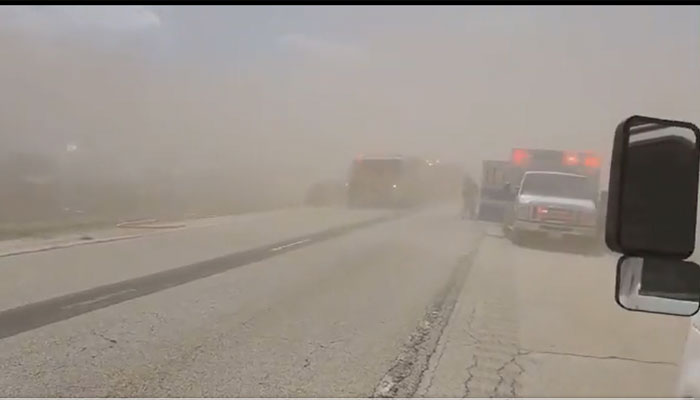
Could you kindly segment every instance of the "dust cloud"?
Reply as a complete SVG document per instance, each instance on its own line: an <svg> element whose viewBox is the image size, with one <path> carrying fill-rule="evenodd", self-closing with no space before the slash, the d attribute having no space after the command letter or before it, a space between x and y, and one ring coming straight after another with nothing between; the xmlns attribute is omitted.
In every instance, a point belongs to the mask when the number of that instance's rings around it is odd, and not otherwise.
<svg viewBox="0 0 700 400"><path fill-rule="evenodd" d="M303 31L304 24L257 39L255 33L235 39L265 49L268 55L243 63L214 61L199 53L163 62L148 55L156 45L126 40L119 46L96 45L85 37L60 37L12 29L0 29L0 132L5 188L11 187L13 167L38 182L62 182L55 191L16 193L3 204L17 203L18 209L1 213L0 218L49 218L53 213L78 212L120 217L238 212L250 209L298 204L311 183L324 179L344 179L350 161L356 154L399 153L454 161L478 177L482 159L504 159L515 146L593 150L608 156L613 129L620 120L634 113L698 121L700 78L698 8L528 8L468 7L448 8L309 8L337 28L334 32ZM197 8L202 23L192 29L208 24L207 15L252 13L251 8ZM257 14L273 13L282 22L289 8L253 8ZM167 13L161 9L163 27L168 25Z"/></svg>

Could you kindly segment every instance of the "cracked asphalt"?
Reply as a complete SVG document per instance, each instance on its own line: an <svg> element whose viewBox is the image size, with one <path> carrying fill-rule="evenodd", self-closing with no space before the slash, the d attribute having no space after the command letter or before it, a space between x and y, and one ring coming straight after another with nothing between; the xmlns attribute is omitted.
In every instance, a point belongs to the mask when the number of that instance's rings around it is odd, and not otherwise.
<svg viewBox="0 0 700 400"><path fill-rule="evenodd" d="M477 256L447 327L438 344L435 358L415 396L432 397L676 397L678 366L688 325L688 319L630 312L617 308L613 298L615 256L608 254L593 256L514 246L504 239L488 235L480 243Z"/></svg>
<svg viewBox="0 0 700 400"><path fill-rule="evenodd" d="M677 367L688 326L686 319L625 312L617 308L612 297L615 258L609 255L592 256L517 247L489 232L493 226L458 219L458 206L418 212L373 224L361 224L387 214L379 211L319 210L291 210L227 219L225 223L118 242L83 246L0 259L0 321L45 318L51 305L62 305L78 292L79 306L100 305L43 323L23 324L37 328L10 330L0 343L0 397L513 397L666 397L675 395ZM138 285L186 266L190 275L175 285L141 293ZM218 270L217 274L196 276L198 263ZM328 237L319 233L346 226L358 226ZM125 297L113 300L110 287ZM246 254L244 262L235 257L240 251Z"/></svg>

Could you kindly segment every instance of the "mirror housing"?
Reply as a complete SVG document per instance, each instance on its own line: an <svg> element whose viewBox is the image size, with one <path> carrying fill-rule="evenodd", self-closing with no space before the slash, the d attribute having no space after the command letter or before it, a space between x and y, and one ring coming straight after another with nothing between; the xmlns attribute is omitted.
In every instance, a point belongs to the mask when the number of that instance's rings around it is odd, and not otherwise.
<svg viewBox="0 0 700 400"><path fill-rule="evenodd" d="M611 163L608 193L605 242L611 250L628 255L643 257L667 257L682 259L689 257L694 250L698 191L698 178L700 130L691 123L638 116L633 116L619 124L615 133Z"/></svg>
<svg viewBox="0 0 700 400"><path fill-rule="evenodd" d="M643 258L623 256L618 260L615 297L618 305L627 310L681 316L691 316L697 313L700 308L700 266L692 262L660 258Z"/></svg>

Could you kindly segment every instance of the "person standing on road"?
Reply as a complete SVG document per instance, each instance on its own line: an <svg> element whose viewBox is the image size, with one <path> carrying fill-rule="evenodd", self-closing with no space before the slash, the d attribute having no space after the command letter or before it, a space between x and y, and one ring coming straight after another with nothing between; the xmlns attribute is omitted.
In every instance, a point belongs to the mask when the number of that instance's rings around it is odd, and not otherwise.
<svg viewBox="0 0 700 400"><path fill-rule="evenodd" d="M467 214L469 217L469 219L474 219L476 212L476 201L478 189L476 184L472 180L469 176L466 176L463 181L462 190L463 203L462 216L463 219L467 218Z"/></svg>

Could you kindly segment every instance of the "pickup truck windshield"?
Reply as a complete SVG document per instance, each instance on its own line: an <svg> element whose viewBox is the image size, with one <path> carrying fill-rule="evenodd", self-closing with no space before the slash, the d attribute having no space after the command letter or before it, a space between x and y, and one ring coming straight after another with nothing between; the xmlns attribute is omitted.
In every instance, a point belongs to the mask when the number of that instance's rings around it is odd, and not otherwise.
<svg viewBox="0 0 700 400"><path fill-rule="evenodd" d="M574 198L595 200L595 191L589 179L581 176L556 174L527 174L523 180L521 194Z"/></svg>

